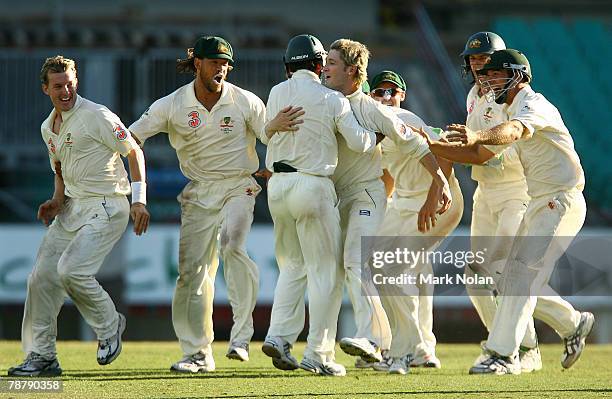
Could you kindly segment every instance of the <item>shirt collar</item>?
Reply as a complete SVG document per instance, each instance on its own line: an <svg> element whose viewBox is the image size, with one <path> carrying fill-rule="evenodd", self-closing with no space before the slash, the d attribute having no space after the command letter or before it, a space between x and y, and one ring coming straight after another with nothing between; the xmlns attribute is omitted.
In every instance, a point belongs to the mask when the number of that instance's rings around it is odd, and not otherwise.
<svg viewBox="0 0 612 399"><path fill-rule="evenodd" d="M77 98L74 105L69 111L63 112L61 114L62 119L62 123L65 123L78 109L82 105L84 101L82 97L81 96L77 94Z"/></svg>
<svg viewBox="0 0 612 399"><path fill-rule="evenodd" d="M68 120L84 102L84 100L81 96L77 94L77 97L74 106L68 111L61 113L62 120L62 124ZM44 124L46 128L52 131L53 123L57 114L56 108L53 108L49 115Z"/></svg>
<svg viewBox="0 0 612 399"><path fill-rule="evenodd" d="M292 74L292 78L303 79L309 79L314 80L320 82L320 78L313 72L309 70L304 69L300 69Z"/></svg>
<svg viewBox="0 0 612 399"><path fill-rule="evenodd" d="M523 102L524 98L528 95L534 92L530 85L527 85L521 89L516 95L512 102L508 107L509 109L513 109Z"/></svg>
<svg viewBox="0 0 612 399"><path fill-rule="evenodd" d="M366 95L365 94L361 89L361 87L354 92L346 96L346 98L350 100L354 98L357 99L359 98L360 94Z"/></svg>
<svg viewBox="0 0 612 399"><path fill-rule="evenodd" d="M205 107L197 98L195 92L195 79L187 85L186 101L186 105L192 107ZM230 88L231 84L224 80L222 87L221 95L215 106L218 105L230 104L233 103L233 97Z"/></svg>

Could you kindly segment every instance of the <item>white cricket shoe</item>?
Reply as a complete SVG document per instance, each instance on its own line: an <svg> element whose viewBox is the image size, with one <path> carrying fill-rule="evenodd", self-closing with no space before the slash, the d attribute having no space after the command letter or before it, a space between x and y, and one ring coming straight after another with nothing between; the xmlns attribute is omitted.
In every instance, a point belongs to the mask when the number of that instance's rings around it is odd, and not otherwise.
<svg viewBox="0 0 612 399"><path fill-rule="evenodd" d="M300 368L309 372L320 375L325 376L335 376L337 377L346 376L346 370L344 366L333 361L329 361L322 363L316 360L304 357L302 361L299 365Z"/></svg>
<svg viewBox="0 0 612 399"><path fill-rule="evenodd" d="M410 368L410 363L412 358L410 355L406 355L406 356L398 358L392 358L392 361L388 369L388 373L393 374L399 374L404 375L408 373Z"/></svg>
<svg viewBox="0 0 612 399"><path fill-rule="evenodd" d="M488 356L486 359L470 368L469 374L493 374L497 375L510 374L521 374L521 365L518 356L512 357L501 356L493 352L488 352Z"/></svg>
<svg viewBox="0 0 612 399"><path fill-rule="evenodd" d="M187 373L191 373L210 372L214 371L216 367L214 359L212 354L204 353L200 351L200 352L190 355L185 356L185 357L171 366L170 370L176 372Z"/></svg>
<svg viewBox="0 0 612 399"><path fill-rule="evenodd" d="M481 363L489 357L488 352L485 345L486 345L487 340L482 340L484 341L481 341L479 345L480 345L481 352L474 362L473 365L474 366Z"/></svg>
<svg viewBox="0 0 612 399"><path fill-rule="evenodd" d="M565 348L561 358L561 364L563 368L568 369L580 358L586 344L586 339L591 332L594 324L594 317L592 313L588 312L582 312L579 324L575 332L570 336L564 339Z"/></svg>
<svg viewBox="0 0 612 399"><path fill-rule="evenodd" d="M262 351L268 356L272 358L272 362L275 367L282 370L294 370L300 367L296 359L291 354L292 345L281 337L267 337L262 347Z"/></svg>
<svg viewBox="0 0 612 399"><path fill-rule="evenodd" d="M118 313L119 318L118 323L117 332L110 338L98 341L97 359L98 365L107 365L113 362L120 354L122 350L122 335L126 327L126 320L124 314Z"/></svg>
<svg viewBox="0 0 612 399"><path fill-rule="evenodd" d="M27 377L52 377L59 376L63 373L58 362L57 358L54 357L49 359L35 352L30 352L22 364L8 368L8 376Z"/></svg>
<svg viewBox="0 0 612 399"><path fill-rule="evenodd" d="M388 354L388 350L384 350L382 352L381 351L383 359L381 361L373 364L372 367L375 371L386 372L388 372L393 360Z"/></svg>
<svg viewBox="0 0 612 399"><path fill-rule="evenodd" d="M535 371L538 371L542 369L542 362L541 355L538 345L534 348L520 347L519 352L519 357L521 368L521 373L527 373Z"/></svg>
<svg viewBox="0 0 612 399"><path fill-rule="evenodd" d="M441 369L441 361L437 358L435 354L424 354L415 357L411 360L410 365L412 367L417 367L432 368Z"/></svg>
<svg viewBox="0 0 612 399"><path fill-rule="evenodd" d="M249 361L249 344L244 342L232 342L228 349L226 356L228 359L243 361L241 362Z"/></svg>
<svg viewBox="0 0 612 399"><path fill-rule="evenodd" d="M380 362L382 358L379 348L366 338L350 338L346 337L340 340L340 348L346 353L353 356L358 356L366 362L371 363L376 362Z"/></svg>

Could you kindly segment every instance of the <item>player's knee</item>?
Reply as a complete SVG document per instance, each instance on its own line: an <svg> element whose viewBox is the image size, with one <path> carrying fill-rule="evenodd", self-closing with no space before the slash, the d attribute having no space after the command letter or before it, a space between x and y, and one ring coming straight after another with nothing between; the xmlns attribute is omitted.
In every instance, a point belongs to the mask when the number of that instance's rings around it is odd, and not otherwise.
<svg viewBox="0 0 612 399"><path fill-rule="evenodd" d="M74 272L73 268L67 266L60 263L58 266L58 273L59 279L66 290L70 293L70 287L74 286L76 282L83 279L83 277Z"/></svg>
<svg viewBox="0 0 612 399"><path fill-rule="evenodd" d="M246 233L242 229L237 227L223 229L220 235L220 248L222 253L229 251L240 251L244 250L244 246L246 237Z"/></svg>
<svg viewBox="0 0 612 399"><path fill-rule="evenodd" d="M66 269L58 269L58 272L59 278L63 285L66 286L70 281L74 279L74 275L69 271Z"/></svg>
<svg viewBox="0 0 612 399"><path fill-rule="evenodd" d="M33 290L44 289L51 283L51 279L52 277L49 272L38 270L34 270L29 276L27 282L28 288Z"/></svg>

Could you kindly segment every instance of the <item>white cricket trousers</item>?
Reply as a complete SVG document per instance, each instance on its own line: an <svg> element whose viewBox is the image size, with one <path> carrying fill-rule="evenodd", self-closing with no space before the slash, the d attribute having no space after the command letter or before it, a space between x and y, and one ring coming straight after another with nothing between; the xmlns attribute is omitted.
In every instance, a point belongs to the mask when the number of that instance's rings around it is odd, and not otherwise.
<svg viewBox="0 0 612 399"><path fill-rule="evenodd" d="M393 296L387 295L382 295L382 302L387 313L391 327L392 341L389 353L390 357L402 357L408 354L420 355L435 354L436 337L433 333L433 286L429 284L408 285L402 286L402 294ZM442 240L454 230L461 220L464 205L461 191L457 179L453 177L449 180L453 204L443 215L437 215L436 226L425 234L418 231L418 212L420 208L414 206L415 202L413 198L405 199L401 197L395 198L388 208L378 236L400 236L398 243L414 251L434 251ZM418 277L419 274L425 275L433 273L431 263L420 263L411 270L403 270ZM422 205L425 199L417 202Z"/></svg>
<svg viewBox="0 0 612 399"><path fill-rule="evenodd" d="M80 199L68 199L62 210L49 227L40 246L34 268L28 279L25 307L22 329L22 346L25 353L36 352L47 358L54 358L56 354L57 317L67 295L71 299L85 320L97 335L98 340L110 338L117 332L119 317L114 304L107 292L100 286L95 277L105 258L124 232L128 222L130 206L125 196L111 196Z"/></svg>
<svg viewBox="0 0 612 399"><path fill-rule="evenodd" d="M172 318L174 328L184 355L190 355L200 352L210 353L210 346L214 339L212 315L213 311L214 283L220 256L223 262L223 269L229 300L233 314L233 324L229 341L248 343L254 333L252 315L256 301L259 283L259 276L257 266L248 256L246 250L246 240L252 224L255 197L261 189L251 176L226 178L221 181L188 183L178 198L181 205L181 226L180 231L178 276L172 304Z"/></svg>
<svg viewBox="0 0 612 399"><path fill-rule="evenodd" d="M275 250L279 273L275 291L268 336L281 337L293 344L304 327L305 320L304 295L308 291L309 330L304 357L323 362L333 358L338 315L338 309L330 304L337 282L342 280L340 261L341 254L340 225L336 193L332 182L329 178L294 172L296 173L274 173L268 183L268 202L274 224Z"/></svg>
<svg viewBox="0 0 612 399"><path fill-rule="evenodd" d="M384 185L381 179L375 179L338 192L341 232L343 247L344 282L340 280L335 292L334 297L335 303L331 306L341 307L344 285L346 285L349 297L353 307L355 321L357 329L355 337L360 338L366 338L375 343L383 350L389 350L391 343L391 332L388 320L380 299L375 290L370 291L367 286L362 286L361 249L362 237L372 237L376 235L384 218L387 201ZM370 252L365 249L365 253Z"/></svg>
<svg viewBox="0 0 612 399"><path fill-rule="evenodd" d="M579 324L580 314L568 302L561 300L547 284L556 262L560 258L582 226L586 215L586 204L581 191L576 189L534 198L530 202L511 251L509 261L504 269L500 286L501 298L486 345L487 348L503 356L511 356L517 353L526 328L532 316L540 319L555 329L562 338L572 334ZM542 299L550 298L554 306L549 306L545 314L540 310Z"/></svg>
<svg viewBox="0 0 612 399"><path fill-rule="evenodd" d="M487 248L485 263L477 266L467 266L465 270L467 277L476 274L480 276L491 276L497 281L500 277L509 255L515 237L528 205L529 199L524 182L518 182L514 184L479 184L473 196L473 208L471 225L472 251L475 252ZM490 288L477 285L466 284L466 290L484 326L490 331L497 308L497 301ZM528 348L534 348L537 344L537 336L532 318L529 323L521 344Z"/></svg>

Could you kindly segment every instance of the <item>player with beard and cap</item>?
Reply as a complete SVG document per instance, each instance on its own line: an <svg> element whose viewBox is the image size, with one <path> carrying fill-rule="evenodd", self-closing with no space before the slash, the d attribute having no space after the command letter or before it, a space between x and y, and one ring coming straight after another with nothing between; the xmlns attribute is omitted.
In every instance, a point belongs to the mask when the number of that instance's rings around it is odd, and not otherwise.
<svg viewBox="0 0 612 399"><path fill-rule="evenodd" d="M218 265L218 251L224 264L223 270L233 314L233 324L227 358L243 361L249 360L249 343L254 331L252 315L258 292L258 268L246 253L246 238L252 224L255 199L261 188L251 175L257 170L259 162L255 148L256 139L266 139L266 130L273 134L276 122L286 122L278 128L289 131L297 129L299 109L284 109L265 127L265 106L257 96L226 81L227 74L232 70L234 52L230 43L220 37L203 35L188 52L188 58L176 61L178 72L194 73L194 80L170 94L154 102L129 129L142 142L160 132L168 132L170 143L176 150L182 172L190 180L178 197L181 208L181 224L179 248L179 272L172 307L173 323L184 357L170 367L172 371L192 373L213 371L215 367L211 346L214 337L212 315L215 277Z"/></svg>

